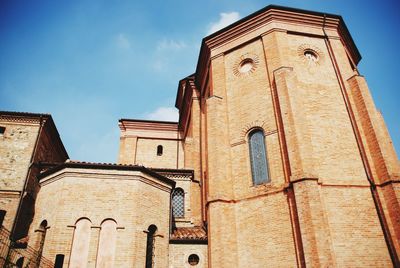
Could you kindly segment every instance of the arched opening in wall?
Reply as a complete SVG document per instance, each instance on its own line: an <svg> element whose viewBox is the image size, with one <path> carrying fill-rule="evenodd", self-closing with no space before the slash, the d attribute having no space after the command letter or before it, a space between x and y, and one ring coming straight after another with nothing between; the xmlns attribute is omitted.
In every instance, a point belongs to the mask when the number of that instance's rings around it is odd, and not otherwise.
<svg viewBox="0 0 400 268"><path fill-rule="evenodd" d="M5 131L6 128L2 126L0 126L0 136L3 135L4 135Z"/></svg>
<svg viewBox="0 0 400 268"><path fill-rule="evenodd" d="M43 220L40 225L38 229L35 231L37 234L37 244L35 247L38 253L37 252L37 256L36 263L39 264L42 257L43 250L45 241L46 233L48 226L47 220Z"/></svg>
<svg viewBox="0 0 400 268"><path fill-rule="evenodd" d="M20 257L16 262L15 264L17 268L22 268L24 263L24 257Z"/></svg>
<svg viewBox="0 0 400 268"><path fill-rule="evenodd" d="M193 254L189 255L188 259L188 263L192 266L196 266L199 262L200 259L198 255L196 254Z"/></svg>
<svg viewBox="0 0 400 268"><path fill-rule="evenodd" d="M158 145L157 148L157 156L162 156L163 154L163 146L162 145Z"/></svg>
<svg viewBox="0 0 400 268"><path fill-rule="evenodd" d="M264 132L260 129L256 129L251 131L248 136L249 150L251 169L253 185L258 185L270 182L268 167L266 146L265 143L265 137Z"/></svg>
<svg viewBox="0 0 400 268"><path fill-rule="evenodd" d="M176 188L173 193L172 196L172 204L173 216L176 218L180 218L184 217L184 190L181 188Z"/></svg>
<svg viewBox="0 0 400 268"><path fill-rule="evenodd" d="M6 211L4 210L0 210L0 229L3 225L4 219L5 219Z"/></svg>
<svg viewBox="0 0 400 268"><path fill-rule="evenodd" d="M64 254L57 254L55 258L54 268L61 268L63 267L64 257L65 257Z"/></svg>
<svg viewBox="0 0 400 268"><path fill-rule="evenodd" d="M70 261L69 267L73 268L86 267L88 262L88 258L90 241L91 221L86 218L81 218L76 222L73 238Z"/></svg>
<svg viewBox="0 0 400 268"><path fill-rule="evenodd" d="M157 230L157 227L153 224L148 227L147 234L146 253L146 261L145 268L153 268L154 266L154 260L155 240L155 234Z"/></svg>
<svg viewBox="0 0 400 268"><path fill-rule="evenodd" d="M100 234L99 243L96 261L96 267L103 268L110 267L114 267L115 251L116 247L117 231L117 223L112 219L107 219L102 222L101 227Z"/></svg>

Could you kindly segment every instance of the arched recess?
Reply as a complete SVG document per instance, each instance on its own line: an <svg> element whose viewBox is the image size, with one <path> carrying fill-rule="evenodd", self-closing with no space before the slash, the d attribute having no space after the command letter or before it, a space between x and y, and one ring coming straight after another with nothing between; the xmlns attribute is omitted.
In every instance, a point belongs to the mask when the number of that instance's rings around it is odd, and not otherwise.
<svg viewBox="0 0 400 268"><path fill-rule="evenodd" d="M36 259L37 264L40 264L40 261L42 257L45 241L47 229L48 229L48 224L47 220L43 220L40 225L38 229L36 231L36 237L37 237L35 249L37 250L37 261Z"/></svg>
<svg viewBox="0 0 400 268"><path fill-rule="evenodd" d="M248 135L249 152L250 160L251 170L253 185L258 185L270 182L268 166L267 155L267 151L265 143L265 139L264 130L257 128L250 131Z"/></svg>
<svg viewBox="0 0 400 268"><path fill-rule="evenodd" d="M153 224L148 227L147 234L146 253L146 259L145 268L152 268L154 267L154 263L155 241L155 233L157 232L157 228L156 225Z"/></svg>
<svg viewBox="0 0 400 268"><path fill-rule="evenodd" d="M88 258L90 241L91 221L87 218L81 218L76 222L75 227L73 238L69 268L77 268L86 267L88 262Z"/></svg>
<svg viewBox="0 0 400 268"><path fill-rule="evenodd" d="M100 235L97 255L96 264L96 268L101 268L114 267L115 252L116 248L117 232L117 224L115 220L111 219L107 219L102 222L100 231Z"/></svg>

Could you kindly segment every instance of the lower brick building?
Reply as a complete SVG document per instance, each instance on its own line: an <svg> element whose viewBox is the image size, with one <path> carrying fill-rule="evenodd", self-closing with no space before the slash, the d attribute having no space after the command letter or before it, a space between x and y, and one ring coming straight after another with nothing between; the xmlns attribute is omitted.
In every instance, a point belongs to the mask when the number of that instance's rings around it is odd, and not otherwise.
<svg viewBox="0 0 400 268"><path fill-rule="evenodd" d="M0 111L0 207L2 226L0 251L2 264L23 267L309 267L400 267L400 166L383 118L375 106L365 80L356 67L361 57L342 18L335 15L276 6L269 6L203 39L195 73L179 81L176 100L179 116L179 122L170 122L128 119L120 119L120 148L117 164L79 162L70 160L59 136L51 115Z"/></svg>

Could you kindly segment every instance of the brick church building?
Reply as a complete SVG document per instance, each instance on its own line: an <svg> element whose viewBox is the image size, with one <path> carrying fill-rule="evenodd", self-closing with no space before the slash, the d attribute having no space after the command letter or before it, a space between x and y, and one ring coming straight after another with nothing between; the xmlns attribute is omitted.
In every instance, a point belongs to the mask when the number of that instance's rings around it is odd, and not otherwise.
<svg viewBox="0 0 400 268"><path fill-rule="evenodd" d="M195 73L179 81L175 105L179 110L179 122L169 122L127 119L119 119L120 145L118 163L112 164L70 161L51 115L15 112L0 112L0 218L1 222L0 265L7 267L283 267L400 267L400 165L382 116L376 108L364 78L356 68L361 57L342 18L335 15L276 6L268 6L203 39Z"/></svg>

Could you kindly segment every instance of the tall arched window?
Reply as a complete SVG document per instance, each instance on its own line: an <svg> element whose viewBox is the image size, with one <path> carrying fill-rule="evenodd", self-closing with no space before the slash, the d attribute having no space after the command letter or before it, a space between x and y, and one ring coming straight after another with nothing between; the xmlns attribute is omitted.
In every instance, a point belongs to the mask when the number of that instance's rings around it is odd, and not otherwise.
<svg viewBox="0 0 400 268"><path fill-rule="evenodd" d="M157 227L153 224L148 227L147 234L146 253L146 261L145 268L153 268L154 266L154 256L155 238L155 234L157 230Z"/></svg>
<svg viewBox="0 0 400 268"><path fill-rule="evenodd" d="M90 243L90 239L91 223L89 219L85 218L81 218L76 222L73 240L69 268L75 268L86 267L88 262L89 247Z"/></svg>
<svg viewBox="0 0 400 268"><path fill-rule="evenodd" d="M256 185L262 184L270 181L266 154L266 150L264 134L262 130L257 129L250 132L249 137L249 149L251 165L251 168L253 184Z"/></svg>
<svg viewBox="0 0 400 268"><path fill-rule="evenodd" d="M96 267L99 268L114 267L115 251L116 247L117 231L117 224L114 220L110 219L105 219L101 225L100 236L96 263Z"/></svg>
<svg viewBox="0 0 400 268"><path fill-rule="evenodd" d="M173 216L176 217L184 217L184 190L181 188L176 188L173 193L172 198L172 204Z"/></svg>

